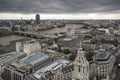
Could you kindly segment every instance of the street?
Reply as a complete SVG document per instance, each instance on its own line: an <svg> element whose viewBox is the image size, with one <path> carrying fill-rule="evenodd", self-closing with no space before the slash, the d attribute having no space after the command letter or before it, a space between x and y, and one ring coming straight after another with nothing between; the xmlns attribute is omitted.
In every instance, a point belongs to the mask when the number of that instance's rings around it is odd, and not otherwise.
<svg viewBox="0 0 120 80"><path fill-rule="evenodd" d="M117 52L119 52L116 58L116 76L114 80L120 80L120 67L118 67L118 65L120 62L120 51Z"/></svg>
<svg viewBox="0 0 120 80"><path fill-rule="evenodd" d="M117 66L116 74L116 78L113 80L120 80L120 67L118 68Z"/></svg>

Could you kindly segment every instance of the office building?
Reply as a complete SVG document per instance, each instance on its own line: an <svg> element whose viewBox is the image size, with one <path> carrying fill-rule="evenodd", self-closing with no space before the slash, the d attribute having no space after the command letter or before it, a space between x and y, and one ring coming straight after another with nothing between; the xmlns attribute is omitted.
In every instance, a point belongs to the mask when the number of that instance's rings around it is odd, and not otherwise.
<svg viewBox="0 0 120 80"><path fill-rule="evenodd" d="M34 73L30 75L26 76L25 80L71 80L72 73L73 69L73 65L67 60L63 59L60 59L56 61L38 70Z"/></svg>
<svg viewBox="0 0 120 80"><path fill-rule="evenodd" d="M40 24L40 15L38 14L36 14L36 24Z"/></svg>
<svg viewBox="0 0 120 80"><path fill-rule="evenodd" d="M107 51L101 51L103 52L98 51L96 55L93 57L94 61L96 61L98 65L98 76L102 79L106 79L108 75L109 77L112 72L115 62L115 58L114 54L113 56L111 52Z"/></svg>
<svg viewBox="0 0 120 80"><path fill-rule="evenodd" d="M3 77L4 75L4 80L24 80L25 78L25 76L32 74L32 73L46 65L50 63L54 60L53 57L48 55L43 52L36 52L38 53L34 53L29 56L26 57L22 59L12 63L11 65L5 66L4 65L4 70Z"/></svg>
<svg viewBox="0 0 120 80"><path fill-rule="evenodd" d="M28 40L30 41L17 42L16 45L16 52L23 52L28 54L26 55L29 55L42 49L41 48L39 41L33 40Z"/></svg>

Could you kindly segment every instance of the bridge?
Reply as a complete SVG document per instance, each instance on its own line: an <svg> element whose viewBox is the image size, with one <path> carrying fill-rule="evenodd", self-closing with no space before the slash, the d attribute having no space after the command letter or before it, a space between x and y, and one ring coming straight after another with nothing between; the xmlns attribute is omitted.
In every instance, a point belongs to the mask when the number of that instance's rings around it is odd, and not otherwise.
<svg viewBox="0 0 120 80"><path fill-rule="evenodd" d="M26 36L34 38L44 38L44 36L40 34L34 32L24 31L14 31L15 34L20 35Z"/></svg>

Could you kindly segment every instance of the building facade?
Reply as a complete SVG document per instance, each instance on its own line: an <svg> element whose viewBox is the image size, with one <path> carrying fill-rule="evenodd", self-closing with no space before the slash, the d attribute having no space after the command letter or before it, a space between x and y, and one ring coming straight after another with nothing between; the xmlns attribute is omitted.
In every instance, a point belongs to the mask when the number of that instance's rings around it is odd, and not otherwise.
<svg viewBox="0 0 120 80"><path fill-rule="evenodd" d="M115 61L115 57L109 52L108 51L102 52L99 51L94 57L93 55L93 60L88 62L88 61L85 56L86 52L82 50L82 45L80 44L79 48L77 50L77 58L76 56L75 61L72 62L68 60L63 59L63 57L61 57L57 56L62 54L56 54L56 56L51 54L54 51L49 50L44 53L45 52L40 52L34 53L18 61L14 62L10 65L6 66L4 66L4 71L3 76L4 74L4 80L109 80L110 73L112 72L114 65ZM50 54L48 53L49 51L50 53ZM56 53L55 51L54 53Z"/></svg>
<svg viewBox="0 0 120 80"><path fill-rule="evenodd" d="M5 66L4 67L4 73L3 74L4 80L24 80L25 78L25 76L29 75L37 70L42 67L50 63L54 60L53 57L50 57L46 54L42 52L38 52L40 53L35 53L20 60L12 63L11 65Z"/></svg>
<svg viewBox="0 0 120 80"><path fill-rule="evenodd" d="M35 40L31 40L29 41L21 42L17 42L16 45L16 51L19 52L24 52L28 54L26 55L30 55L30 54L38 51L41 50L41 46L39 42Z"/></svg>
<svg viewBox="0 0 120 80"><path fill-rule="evenodd" d="M40 24L40 15L38 14L36 14L36 24Z"/></svg>
<svg viewBox="0 0 120 80"><path fill-rule="evenodd" d="M58 59L60 60L56 60L56 61L51 63L50 65L46 66L45 67L38 70L34 73L28 76L26 76L25 80L72 80L71 76L72 76L73 67L73 63L72 65L68 60L62 59Z"/></svg>
<svg viewBox="0 0 120 80"><path fill-rule="evenodd" d="M107 77L108 75L109 77L114 67L115 61L115 56L111 54L113 53L107 51L105 52L98 52L97 55L94 56L94 60L97 62L98 66L98 76L102 79L108 78Z"/></svg>
<svg viewBox="0 0 120 80"><path fill-rule="evenodd" d="M80 47L77 52L77 56L74 62L74 70L72 76L72 80L89 80L89 69L88 71L89 67L89 63L86 58L85 55L85 53L82 49L82 47L80 43Z"/></svg>

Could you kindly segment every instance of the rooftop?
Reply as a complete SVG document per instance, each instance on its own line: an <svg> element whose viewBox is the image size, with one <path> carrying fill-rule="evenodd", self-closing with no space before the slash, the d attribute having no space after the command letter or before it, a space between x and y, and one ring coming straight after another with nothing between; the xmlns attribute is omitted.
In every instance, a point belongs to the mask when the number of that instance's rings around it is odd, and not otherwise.
<svg viewBox="0 0 120 80"><path fill-rule="evenodd" d="M23 41L22 43L26 43L35 44L33 43L39 42L34 39L30 39L32 40Z"/></svg>
<svg viewBox="0 0 120 80"><path fill-rule="evenodd" d="M62 46L71 47L76 46L76 44L78 44L80 42L81 36L77 36L73 35L75 36L68 37L61 40L59 40L59 42Z"/></svg>
<svg viewBox="0 0 120 80"><path fill-rule="evenodd" d="M116 37L112 34L103 34L105 35L100 35L101 38L105 39L114 40L115 38Z"/></svg>
<svg viewBox="0 0 120 80"><path fill-rule="evenodd" d="M38 79L40 79L43 74L48 71L52 71L52 72L59 69L60 67L65 66L70 62L67 60L61 59L59 60L58 60L47 66L46 67L39 70L34 73L33 76Z"/></svg>
<svg viewBox="0 0 120 80"><path fill-rule="evenodd" d="M110 34L110 33L109 29L99 28L98 29L98 30L103 31L105 31L105 33Z"/></svg>
<svg viewBox="0 0 120 80"><path fill-rule="evenodd" d="M79 36L70 36L63 39L65 41L71 41L77 38Z"/></svg>
<svg viewBox="0 0 120 80"><path fill-rule="evenodd" d="M48 55L42 52L38 52L36 53L35 53L31 55L20 60L18 62L12 63L12 65L18 68L18 69L23 71L29 68L33 65L39 62L48 58L49 58Z"/></svg>
<svg viewBox="0 0 120 80"><path fill-rule="evenodd" d="M111 63L109 62L113 59L115 59L115 58L110 51L101 51L103 52L97 51L97 54L92 58L95 58L98 63L98 64L102 64Z"/></svg>
<svg viewBox="0 0 120 80"><path fill-rule="evenodd" d="M105 58L107 54L103 53L98 54L96 57L99 58Z"/></svg>
<svg viewBox="0 0 120 80"><path fill-rule="evenodd" d="M4 62L9 61L17 57L18 56L25 54L26 53L20 52L21 53L17 53L15 51L1 55L0 56L0 64L4 64Z"/></svg>

